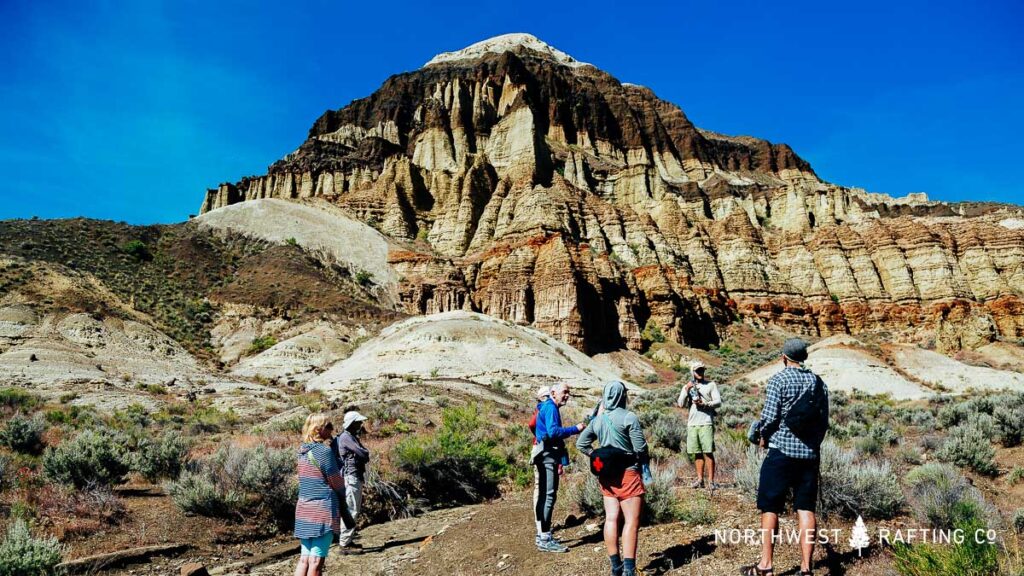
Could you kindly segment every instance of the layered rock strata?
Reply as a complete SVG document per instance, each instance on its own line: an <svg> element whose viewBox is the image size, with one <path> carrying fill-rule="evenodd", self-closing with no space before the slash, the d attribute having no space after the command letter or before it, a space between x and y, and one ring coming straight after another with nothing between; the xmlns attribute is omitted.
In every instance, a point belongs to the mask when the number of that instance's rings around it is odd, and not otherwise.
<svg viewBox="0 0 1024 576"><path fill-rule="evenodd" d="M641 331L650 324L668 338L699 346L716 342L722 326L738 319L819 334L927 326L944 349L978 346L997 338L1024 339L1024 237L1019 208L932 202L920 194L898 199L823 182L790 147L750 137L731 137L696 128L678 106L658 99L648 88L626 84L527 35L509 35L440 56L417 71L392 76L375 94L320 116L298 150L272 165L266 175L246 178L208 191L202 212L253 199L318 197L333 202L398 242L387 258L399 278L399 301L411 314L471 310L537 327L587 352L641 347Z"/></svg>

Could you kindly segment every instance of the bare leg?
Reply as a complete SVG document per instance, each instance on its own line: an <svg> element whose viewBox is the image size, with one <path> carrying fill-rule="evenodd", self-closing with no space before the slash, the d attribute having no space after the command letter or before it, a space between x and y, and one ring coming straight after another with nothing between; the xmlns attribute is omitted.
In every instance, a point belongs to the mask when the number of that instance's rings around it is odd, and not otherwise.
<svg viewBox="0 0 1024 576"><path fill-rule="evenodd" d="M695 460L696 471L697 477L698 482L703 482L704 478L704 462L702 454L699 453L694 456Z"/></svg>
<svg viewBox="0 0 1024 576"><path fill-rule="evenodd" d="M758 565L759 568L766 569L773 567L773 551L774 545L773 538L778 528L778 515L774 513L762 513L761 520L762 547L761 560Z"/></svg>
<svg viewBox="0 0 1024 576"><path fill-rule="evenodd" d="M625 520L622 537L623 545L623 558L636 558L636 555L640 517L643 504L643 496L632 497L621 502L621 506Z"/></svg>
<svg viewBox="0 0 1024 576"><path fill-rule="evenodd" d="M322 570L324 562L323 558L313 556L309 556L308 563L309 567L307 572L307 576L322 576Z"/></svg>
<svg viewBox="0 0 1024 576"><path fill-rule="evenodd" d="M607 554L611 556L618 554L618 524L620 512L620 507L619 502L616 498L610 497L603 497L605 511L604 538Z"/></svg>
<svg viewBox="0 0 1024 576"><path fill-rule="evenodd" d="M704 455L704 457L707 463L708 473L709 479L709 483L713 484L715 481L715 462L713 454L708 453Z"/></svg>
<svg viewBox="0 0 1024 576"><path fill-rule="evenodd" d="M815 544L816 518L814 512L803 510L798 510L798 528L801 539L801 570L810 570L812 563Z"/></svg>
<svg viewBox="0 0 1024 576"><path fill-rule="evenodd" d="M299 562L297 564L294 574L294 576L306 576L308 568L308 556L300 556Z"/></svg>

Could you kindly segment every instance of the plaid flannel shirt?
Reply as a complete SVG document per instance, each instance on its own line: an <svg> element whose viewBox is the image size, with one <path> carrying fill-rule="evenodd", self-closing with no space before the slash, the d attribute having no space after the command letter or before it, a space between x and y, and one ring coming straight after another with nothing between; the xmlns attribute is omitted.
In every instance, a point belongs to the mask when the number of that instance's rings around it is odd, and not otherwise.
<svg viewBox="0 0 1024 576"><path fill-rule="evenodd" d="M769 378L767 385L767 396L761 415L762 430L770 433L768 447L777 449L790 458L811 459L819 457L818 450L812 448L795 436L789 429L783 419L799 396L816 384L817 376L808 369L788 367ZM826 395L829 390L825 387Z"/></svg>

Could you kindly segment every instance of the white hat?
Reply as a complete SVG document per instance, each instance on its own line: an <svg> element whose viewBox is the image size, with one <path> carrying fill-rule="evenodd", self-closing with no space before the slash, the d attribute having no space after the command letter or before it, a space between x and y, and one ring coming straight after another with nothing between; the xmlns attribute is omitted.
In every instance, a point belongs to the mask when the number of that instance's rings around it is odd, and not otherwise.
<svg viewBox="0 0 1024 576"><path fill-rule="evenodd" d="M550 396L551 388L548 386L540 386L536 392L536 397L538 400L542 400L545 398Z"/></svg>
<svg viewBox="0 0 1024 576"><path fill-rule="evenodd" d="M343 421L343 429L347 430L353 423L358 422L366 421L367 418L356 411L349 411L344 414Z"/></svg>
<svg viewBox="0 0 1024 576"><path fill-rule="evenodd" d="M702 361L698 360L693 360L690 364L691 373L695 373L698 370L705 369L706 367Z"/></svg>

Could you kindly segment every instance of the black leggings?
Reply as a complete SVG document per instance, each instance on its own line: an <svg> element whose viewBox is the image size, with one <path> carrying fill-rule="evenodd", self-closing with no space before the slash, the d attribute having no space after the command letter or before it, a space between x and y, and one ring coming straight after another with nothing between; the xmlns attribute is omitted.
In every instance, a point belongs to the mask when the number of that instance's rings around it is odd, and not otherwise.
<svg viewBox="0 0 1024 576"><path fill-rule="evenodd" d="M552 517L559 484L558 463L554 458L539 456L535 464L537 471L537 496L535 504L535 519L540 522L540 532L547 533L551 531Z"/></svg>

